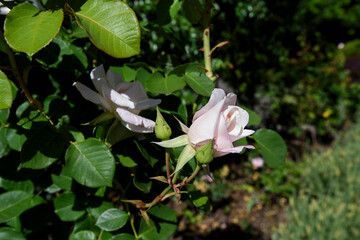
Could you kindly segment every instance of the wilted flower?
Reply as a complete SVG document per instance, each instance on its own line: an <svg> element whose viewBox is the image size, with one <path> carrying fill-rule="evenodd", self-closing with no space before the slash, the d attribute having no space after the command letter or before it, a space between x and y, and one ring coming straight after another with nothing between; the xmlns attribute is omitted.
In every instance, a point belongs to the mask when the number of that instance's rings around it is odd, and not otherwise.
<svg viewBox="0 0 360 240"><path fill-rule="evenodd" d="M79 82L75 82L74 84L80 92L83 97L101 107L106 112L101 116L99 116L95 122L100 122L109 118L116 117L125 127L131 131L141 133L146 133L153 132L155 124L155 122L153 121L138 115L140 111L154 106L162 101L158 99L149 99L141 83L139 82L121 82L122 77L120 74L116 74L109 70L106 74L102 64L91 71L90 76L93 83L97 91L97 93Z"/></svg>
<svg viewBox="0 0 360 240"><path fill-rule="evenodd" d="M196 149L206 144L213 139L213 145L214 157L219 157L231 153L239 153L245 148L255 149L252 145L233 146L233 142L250 135L255 131L246 129L245 128L249 120L249 115L246 111L236 105L236 95L232 93L226 95L223 89L216 88L213 91L208 103L194 115L192 125L188 129L184 124L180 123L182 129L186 134L171 140L163 142L157 144L164 147L171 147L186 146L179 158L176 171L181 169L185 163L191 159L195 155Z"/></svg>

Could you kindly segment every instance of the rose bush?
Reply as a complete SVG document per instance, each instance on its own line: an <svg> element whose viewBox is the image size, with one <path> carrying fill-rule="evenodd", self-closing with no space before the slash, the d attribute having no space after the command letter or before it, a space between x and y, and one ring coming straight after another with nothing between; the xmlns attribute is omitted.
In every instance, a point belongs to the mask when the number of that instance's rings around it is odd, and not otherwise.
<svg viewBox="0 0 360 240"><path fill-rule="evenodd" d="M153 132L155 126L155 122L151 120L138 115L140 111L154 106L159 104L162 101L158 99L149 99L141 83L137 81L135 82L121 82L122 75L113 73L110 69L105 75L105 71L103 65L101 65L91 71L90 77L98 93L79 82L75 82L74 84L84 98L94 103L103 109L106 113L104 114L95 121L97 123L100 121L115 117L120 120L125 127L131 131L141 133L146 133Z"/></svg>
<svg viewBox="0 0 360 240"><path fill-rule="evenodd" d="M215 88L212 93L208 103L202 108L194 114L192 126L189 128L180 122L181 127L185 135L167 141L156 143L161 146L170 148L175 147L186 146L179 158L176 171L180 170L195 154L197 149L202 146L203 146L213 139L213 157L219 157L231 153L239 153L245 148L254 149L254 146L250 145L233 146L233 142L250 135L254 133L254 131L245 128L249 121L249 114L243 109L235 105L236 103L236 96L233 92L226 95L223 89Z"/></svg>

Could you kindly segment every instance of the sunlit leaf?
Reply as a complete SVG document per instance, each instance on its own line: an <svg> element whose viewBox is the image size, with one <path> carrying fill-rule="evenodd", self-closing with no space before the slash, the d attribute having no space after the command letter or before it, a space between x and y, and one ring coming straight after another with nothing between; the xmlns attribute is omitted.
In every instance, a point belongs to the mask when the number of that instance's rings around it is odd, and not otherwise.
<svg viewBox="0 0 360 240"><path fill-rule="evenodd" d="M0 70L0 109L6 109L11 107L13 99L13 95L12 86L6 75Z"/></svg>
<svg viewBox="0 0 360 240"><path fill-rule="evenodd" d="M205 211L209 211L210 209L210 205L209 198L205 195L198 191L192 191L188 193L191 201L193 202L194 206L200 209Z"/></svg>
<svg viewBox="0 0 360 240"><path fill-rule="evenodd" d="M179 11L183 2L184 1L174 0L170 8L170 15L173 20L177 15L177 14Z"/></svg>
<svg viewBox="0 0 360 240"><path fill-rule="evenodd" d="M41 11L32 4L28 3L23 3L14 7L7 16L4 25L4 34L9 46L18 51L24 52L31 56L50 43L52 39L56 36L60 29L63 19L63 13L62 9L50 11Z"/></svg>
<svg viewBox="0 0 360 240"><path fill-rule="evenodd" d="M82 6L80 11L76 13L76 17L79 23L87 32L91 41L100 49L112 56L118 58L126 58L138 54L140 50L140 27L136 16L132 9L127 4L122 1L112 0L89 0Z"/></svg>

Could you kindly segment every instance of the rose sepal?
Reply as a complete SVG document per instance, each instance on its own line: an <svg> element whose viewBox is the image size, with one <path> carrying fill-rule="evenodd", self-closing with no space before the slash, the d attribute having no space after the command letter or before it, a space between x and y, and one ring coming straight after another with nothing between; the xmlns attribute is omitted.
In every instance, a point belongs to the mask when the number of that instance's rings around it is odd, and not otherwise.
<svg viewBox="0 0 360 240"><path fill-rule="evenodd" d="M152 142L162 147L168 148L172 148L184 146L189 144L189 140L187 134L185 134L180 136L166 141L158 142Z"/></svg>
<svg viewBox="0 0 360 240"><path fill-rule="evenodd" d="M183 168L185 164L189 161L195 156L196 150L189 144L185 146L185 147L181 153L177 161L177 162L174 173L173 174L177 172Z"/></svg>

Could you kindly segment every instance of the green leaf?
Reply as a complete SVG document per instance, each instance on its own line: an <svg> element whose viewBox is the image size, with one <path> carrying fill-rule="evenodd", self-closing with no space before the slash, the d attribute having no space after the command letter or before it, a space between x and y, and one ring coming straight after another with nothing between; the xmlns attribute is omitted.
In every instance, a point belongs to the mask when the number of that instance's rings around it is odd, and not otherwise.
<svg viewBox="0 0 360 240"><path fill-rule="evenodd" d="M255 126L260 124L262 120L260 116L253 111L243 106L239 106L248 112L249 116L249 120L248 125L250 125Z"/></svg>
<svg viewBox="0 0 360 240"><path fill-rule="evenodd" d="M31 56L49 44L59 31L63 20L63 13L62 9L50 11L41 11L33 5L29 3L23 3L14 7L7 16L4 25L4 34L9 46L18 51L24 52Z"/></svg>
<svg viewBox="0 0 360 240"><path fill-rule="evenodd" d="M32 206L32 194L27 192L16 190L18 191L11 191L0 194L0 223L5 222L19 215L30 207Z"/></svg>
<svg viewBox="0 0 360 240"><path fill-rule="evenodd" d="M33 126L37 126L37 123L39 123L43 122L43 123L48 121L45 117L45 116L40 113L36 111L30 111L28 116L21 118L17 124L19 126L20 126L25 129L30 130ZM40 123L38 126L41 126Z"/></svg>
<svg viewBox="0 0 360 240"><path fill-rule="evenodd" d="M58 38L56 38L52 41L57 44L58 44L61 50L59 58L57 62L53 64L52 64L48 67L57 67L62 60L64 55L72 55L80 62L84 69L86 69L88 66L88 61L85 53L84 53L82 48L75 45L70 42L63 40L65 39Z"/></svg>
<svg viewBox="0 0 360 240"><path fill-rule="evenodd" d="M77 129L75 127L68 125L64 125L60 127L60 134L61 134L67 139L71 141L78 141L76 142L84 141L85 139L84 135Z"/></svg>
<svg viewBox="0 0 360 240"><path fill-rule="evenodd" d="M34 185L32 181L28 179L28 180L21 181L19 180L11 180L0 177L0 187L8 191L17 190L19 190L30 193L33 193L34 189Z"/></svg>
<svg viewBox="0 0 360 240"><path fill-rule="evenodd" d="M12 240L26 240L26 239L21 232L16 231L15 229L3 227L4 228L0 228L0 239L2 239L7 240L5 239Z"/></svg>
<svg viewBox="0 0 360 240"><path fill-rule="evenodd" d="M170 8L170 15L172 19L176 18L177 14L179 11L183 2L178 0L174 0Z"/></svg>
<svg viewBox="0 0 360 240"><path fill-rule="evenodd" d="M5 110L0 110L0 123L1 125L7 122L8 118L10 114L10 109L3 109Z"/></svg>
<svg viewBox="0 0 360 240"><path fill-rule="evenodd" d="M4 131L4 135L10 148L17 151L21 151L21 149L23 145L27 138L26 137L19 129L9 128L5 128Z"/></svg>
<svg viewBox="0 0 360 240"><path fill-rule="evenodd" d="M146 83L146 79L152 74L147 71L147 70L143 68L139 68L137 71L136 75L135 80L141 82L145 89Z"/></svg>
<svg viewBox="0 0 360 240"><path fill-rule="evenodd" d="M173 235L177 228L177 212L168 207L164 205L157 205L149 210L148 213L150 218L151 224L151 228L147 225L144 219L141 219L139 231L139 236L144 240L168 240Z"/></svg>
<svg viewBox="0 0 360 240"><path fill-rule="evenodd" d="M114 176L115 170L115 162L114 158L109 150L106 145L98 140L93 138L90 138L86 140L81 142L76 142L70 145L67 150L65 156L66 167L68 168L72 177L79 183L93 188L105 186L112 186L112 181Z"/></svg>
<svg viewBox="0 0 360 240"><path fill-rule="evenodd" d="M173 0L159 0L159 2L157 4L156 11L157 19L157 23L160 25L165 25L169 23L170 23L171 19L170 14L170 8L172 4Z"/></svg>
<svg viewBox="0 0 360 240"><path fill-rule="evenodd" d="M190 200L193 202L194 206L200 209L205 211L209 211L210 209L210 205L209 200L207 196L198 191L192 191L188 193L189 195Z"/></svg>
<svg viewBox="0 0 360 240"><path fill-rule="evenodd" d="M85 214L85 212L84 208L80 204L76 204L76 197L73 193L69 192L65 192L59 196L54 199L54 204L55 212L59 217L62 221L75 221Z"/></svg>
<svg viewBox="0 0 360 240"><path fill-rule="evenodd" d="M192 1L186 0L183 4L183 10L186 17L192 24L197 24L200 20L203 9L199 1L197 0L190 0Z"/></svg>
<svg viewBox="0 0 360 240"><path fill-rule="evenodd" d="M114 231L124 226L128 220L128 214L124 211L114 208L112 208L102 213L100 217L98 219L96 223L97 226L106 231Z"/></svg>
<svg viewBox="0 0 360 240"><path fill-rule="evenodd" d="M0 160L3 157L8 155L11 150L5 137L5 131L7 129L1 126L0 127Z"/></svg>
<svg viewBox="0 0 360 240"><path fill-rule="evenodd" d="M101 214L107 210L112 208L114 207L112 203L110 202L104 201L103 200L99 206L98 202L90 202L91 205L94 205L94 207L89 207L87 210L93 217L98 218Z"/></svg>
<svg viewBox="0 0 360 240"><path fill-rule="evenodd" d="M115 73L117 74L121 74L122 76L122 81L130 82L135 80L136 75L137 71L134 69L130 67L125 64L122 66L110 66L110 70Z"/></svg>
<svg viewBox="0 0 360 240"><path fill-rule="evenodd" d="M136 141L134 139L134 142L138 148L142 155L148 162L151 166L151 167L155 167L154 166L158 161L159 160L151 156L145 148Z"/></svg>
<svg viewBox="0 0 360 240"><path fill-rule="evenodd" d="M140 51L140 27L136 16L132 9L124 2L115 0L89 0L81 7L81 11L77 12L76 15L78 22L87 32L90 39L95 45L97 47L113 57L120 58L126 58L138 54Z"/></svg>
<svg viewBox="0 0 360 240"><path fill-rule="evenodd" d="M69 190L70 192L72 185L73 179L71 177L61 174L59 176L54 174L51 174L51 178L54 184L64 190Z"/></svg>
<svg viewBox="0 0 360 240"><path fill-rule="evenodd" d="M120 233L122 234L118 234L109 239L110 240L135 240L135 237L133 235L125 233Z"/></svg>
<svg viewBox="0 0 360 240"><path fill-rule="evenodd" d="M276 132L272 130L266 129L260 129L255 132L252 136L254 138L258 145L260 149L260 151L265 161L268 165L270 167L276 167L284 163L285 161L286 156L287 152L287 148L285 143L280 135Z"/></svg>
<svg viewBox="0 0 360 240"><path fill-rule="evenodd" d="M0 109L6 109L11 107L13 99L13 94L11 82L10 82L5 74L0 70Z"/></svg>
<svg viewBox="0 0 360 240"><path fill-rule="evenodd" d="M151 75L146 79L145 86L146 90L150 92L162 94L170 94L175 91L179 90L185 87L186 83L183 78L179 77L176 75L171 75L164 77L161 73L157 72L157 73Z"/></svg>
<svg viewBox="0 0 360 240"><path fill-rule="evenodd" d="M95 233L91 231L87 230L83 230L83 231L76 232L76 233L70 236L70 240L95 240L97 239Z"/></svg>
<svg viewBox="0 0 360 240"><path fill-rule="evenodd" d="M188 65L185 71L185 77L184 77L186 82L193 90L199 94L204 96L209 97L214 89L214 83L206 76L205 71L204 69L200 68L198 68L202 65L195 63Z"/></svg>
<svg viewBox="0 0 360 240"><path fill-rule="evenodd" d="M41 169L45 168L49 166L61 157L64 150L65 144L62 139L60 135L51 131L51 130L47 128L39 131L29 138L24 144L21 150L21 168Z"/></svg>
<svg viewBox="0 0 360 240"><path fill-rule="evenodd" d="M129 157L128 156L124 156L119 154L115 156L119 159L119 161L122 166L130 168L138 166L137 165L137 163Z"/></svg>
<svg viewBox="0 0 360 240"><path fill-rule="evenodd" d="M55 184L51 184L51 185L47 187L44 191L52 194L55 193L60 192L62 189L56 185Z"/></svg>
<svg viewBox="0 0 360 240"><path fill-rule="evenodd" d="M149 193L151 189L152 185L152 181L149 181L149 178L147 178L141 173L137 173L133 179L133 183L136 188L145 193Z"/></svg>

